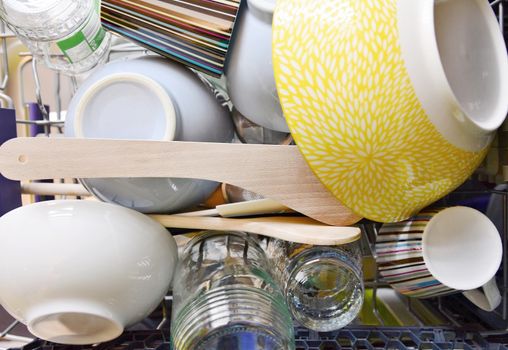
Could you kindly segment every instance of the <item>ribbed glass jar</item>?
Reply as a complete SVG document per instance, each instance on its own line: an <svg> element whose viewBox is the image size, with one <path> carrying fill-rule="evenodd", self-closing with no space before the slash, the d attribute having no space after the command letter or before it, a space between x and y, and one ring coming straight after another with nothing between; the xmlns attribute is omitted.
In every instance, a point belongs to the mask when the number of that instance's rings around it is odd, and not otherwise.
<svg viewBox="0 0 508 350"><path fill-rule="evenodd" d="M175 350L217 350L221 349L236 350L244 349L255 350L290 350L295 348L293 323L284 297L272 277L265 253L254 240L242 233L222 232L209 231L199 236L187 244L175 275L173 294L172 341Z"/></svg>

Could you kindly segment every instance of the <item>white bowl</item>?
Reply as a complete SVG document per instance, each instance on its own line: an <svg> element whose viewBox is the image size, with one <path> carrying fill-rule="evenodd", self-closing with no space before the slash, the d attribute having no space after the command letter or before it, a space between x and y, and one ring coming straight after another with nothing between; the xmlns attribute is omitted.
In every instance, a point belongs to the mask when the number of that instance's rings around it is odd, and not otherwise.
<svg viewBox="0 0 508 350"><path fill-rule="evenodd" d="M136 323L150 314L162 300L169 287L178 258L175 240L164 227L142 214L120 206L94 201L63 200L42 202L18 208L0 218L0 282L0 304L15 318L28 326L29 330L37 337L58 343L75 344L88 344L108 341L120 335L126 327Z"/></svg>
<svg viewBox="0 0 508 350"><path fill-rule="evenodd" d="M234 135L234 128L228 109L221 106L211 92L197 76L186 68L178 64L159 57L145 57L134 59L125 59L109 63L93 73L80 87L70 103L65 126L65 136L70 137L145 140L169 140L215 142L232 142ZM81 179L83 185L99 199L134 209L146 213L179 211L200 203L206 199L218 186L217 182L191 179L159 178L115 178L113 179Z"/></svg>

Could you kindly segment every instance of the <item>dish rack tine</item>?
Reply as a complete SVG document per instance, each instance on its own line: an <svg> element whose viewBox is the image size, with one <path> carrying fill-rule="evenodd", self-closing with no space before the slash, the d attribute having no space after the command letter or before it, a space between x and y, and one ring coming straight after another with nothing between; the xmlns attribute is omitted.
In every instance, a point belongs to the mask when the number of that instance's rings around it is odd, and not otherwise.
<svg viewBox="0 0 508 350"><path fill-rule="evenodd" d="M41 87L40 82L37 65L37 61L36 57L33 57L32 64L32 70L34 78L36 99L40 111L44 121L49 122L49 115L47 109L46 109L42 100ZM50 130L50 126L45 124L44 129L46 136L49 136Z"/></svg>
<svg viewBox="0 0 508 350"><path fill-rule="evenodd" d="M20 182L10 180L0 175L0 216L1 216L11 210L21 206L21 189ZM16 122L15 111L12 109L2 109L0 112L0 145L9 140L16 137Z"/></svg>
<svg viewBox="0 0 508 350"><path fill-rule="evenodd" d="M0 98L5 104L6 108L13 108L14 104L13 99L4 92L7 87L9 77L9 68L8 59L7 42L6 27L4 22L0 20L0 36L2 52L2 75L0 83Z"/></svg>
<svg viewBox="0 0 508 350"><path fill-rule="evenodd" d="M17 326L20 322L16 320L9 325L1 332L0 333L0 338L3 338L5 336Z"/></svg>

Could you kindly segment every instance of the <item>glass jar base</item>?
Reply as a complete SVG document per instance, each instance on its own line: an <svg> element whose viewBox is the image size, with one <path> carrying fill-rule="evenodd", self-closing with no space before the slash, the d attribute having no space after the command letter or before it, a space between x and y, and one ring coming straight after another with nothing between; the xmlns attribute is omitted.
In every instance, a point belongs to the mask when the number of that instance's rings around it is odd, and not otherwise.
<svg viewBox="0 0 508 350"><path fill-rule="evenodd" d="M259 327L248 325L242 325L238 324L233 326L227 326L216 330L205 338L201 340L196 350L210 350L217 349L240 350L244 349L255 350L273 350L286 349L286 346L277 334L268 328L264 329Z"/></svg>
<svg viewBox="0 0 508 350"><path fill-rule="evenodd" d="M361 273L343 255L331 250L327 252L321 252L314 257L311 250L307 256L302 256L289 278L286 288L288 306L293 316L301 325L316 331L333 331L344 327L353 321L359 313L363 304L364 288Z"/></svg>
<svg viewBox="0 0 508 350"><path fill-rule="evenodd" d="M242 286L229 286L225 288L219 288L198 297L178 313L172 324L172 339L175 350L189 350L204 349L208 350L221 349L235 350L235 346L228 347L223 344L257 344L252 342L257 341L260 347L238 347L238 349L273 350L294 350L293 323L282 298L275 298L267 292L254 288Z"/></svg>

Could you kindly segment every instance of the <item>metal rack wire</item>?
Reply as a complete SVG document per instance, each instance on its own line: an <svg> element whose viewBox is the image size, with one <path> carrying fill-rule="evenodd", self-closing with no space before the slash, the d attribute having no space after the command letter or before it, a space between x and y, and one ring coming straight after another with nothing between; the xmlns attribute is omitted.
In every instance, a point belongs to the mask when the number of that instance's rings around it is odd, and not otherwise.
<svg viewBox="0 0 508 350"><path fill-rule="evenodd" d="M424 334L434 334L433 345L439 340L449 348L455 348L443 332L452 332L457 329L472 327L476 329L477 333L463 333L461 347L467 349L485 345L483 338L508 333L508 192L484 188L475 190L459 190L444 199L441 204L446 205L454 202L454 197L473 197L483 195L497 195L501 197L502 209L502 227L501 232L503 243L503 263L498 275L498 282L503 298L501 306L494 313L486 313L465 304L456 296L439 298L424 302L425 306L445 318L447 331L426 328L426 323L415 310L414 299L401 297L408 313L413 315L420 328L406 329L406 333L412 340L408 343L415 344L415 348L421 348L420 344L426 344ZM402 330L398 329L399 335L391 338L389 328L377 329L372 328L352 328L332 334L322 335L298 328L297 339L298 349L339 349L343 341L350 345L341 348L383 348L406 349ZM19 68L22 73L30 68L34 79L36 100L44 120L34 121L22 119L16 120L20 124L43 126L46 135L55 132L61 132L64 121L61 94L61 77L59 73L54 73L54 85L52 89L54 96L56 111L52 119L44 105L41 82L39 76L37 60L28 51L19 55L25 57ZM113 348L118 349L123 348L118 344L129 344L128 348L142 348L161 349L168 345L167 329L169 324L171 295L168 295L158 311L158 318L151 332L134 334L128 332L116 341L100 346L105 349ZM11 108L15 105L13 101L5 92L9 79L7 40L14 37L5 30L5 25L0 22L0 46L3 50L0 58L3 69L0 78L0 107ZM25 336L16 335L12 332L23 327L19 322L14 321L0 331L0 349L11 347L5 343L10 341L18 347L22 344L30 344L26 349L46 348L45 343ZM366 287L372 289L372 310L381 328L385 325L377 296L380 288L390 286L382 280L374 267L373 279L366 281ZM374 243L379 224L368 222L361 222L364 235L364 254L366 259L375 260ZM489 2L495 10L506 39L508 36L507 15L505 10L508 0L494 0ZM220 83L199 73L200 78L216 95L223 104L229 104L229 100ZM139 55L151 55L147 50L138 46L123 43L112 47L109 58L116 53L129 53ZM20 73L21 102L26 103L25 92L26 86ZM372 346L373 333L384 346ZM467 308L468 316L461 315L457 308L463 311ZM73 79L73 89L77 90L78 82ZM500 345L499 349L505 348Z"/></svg>

